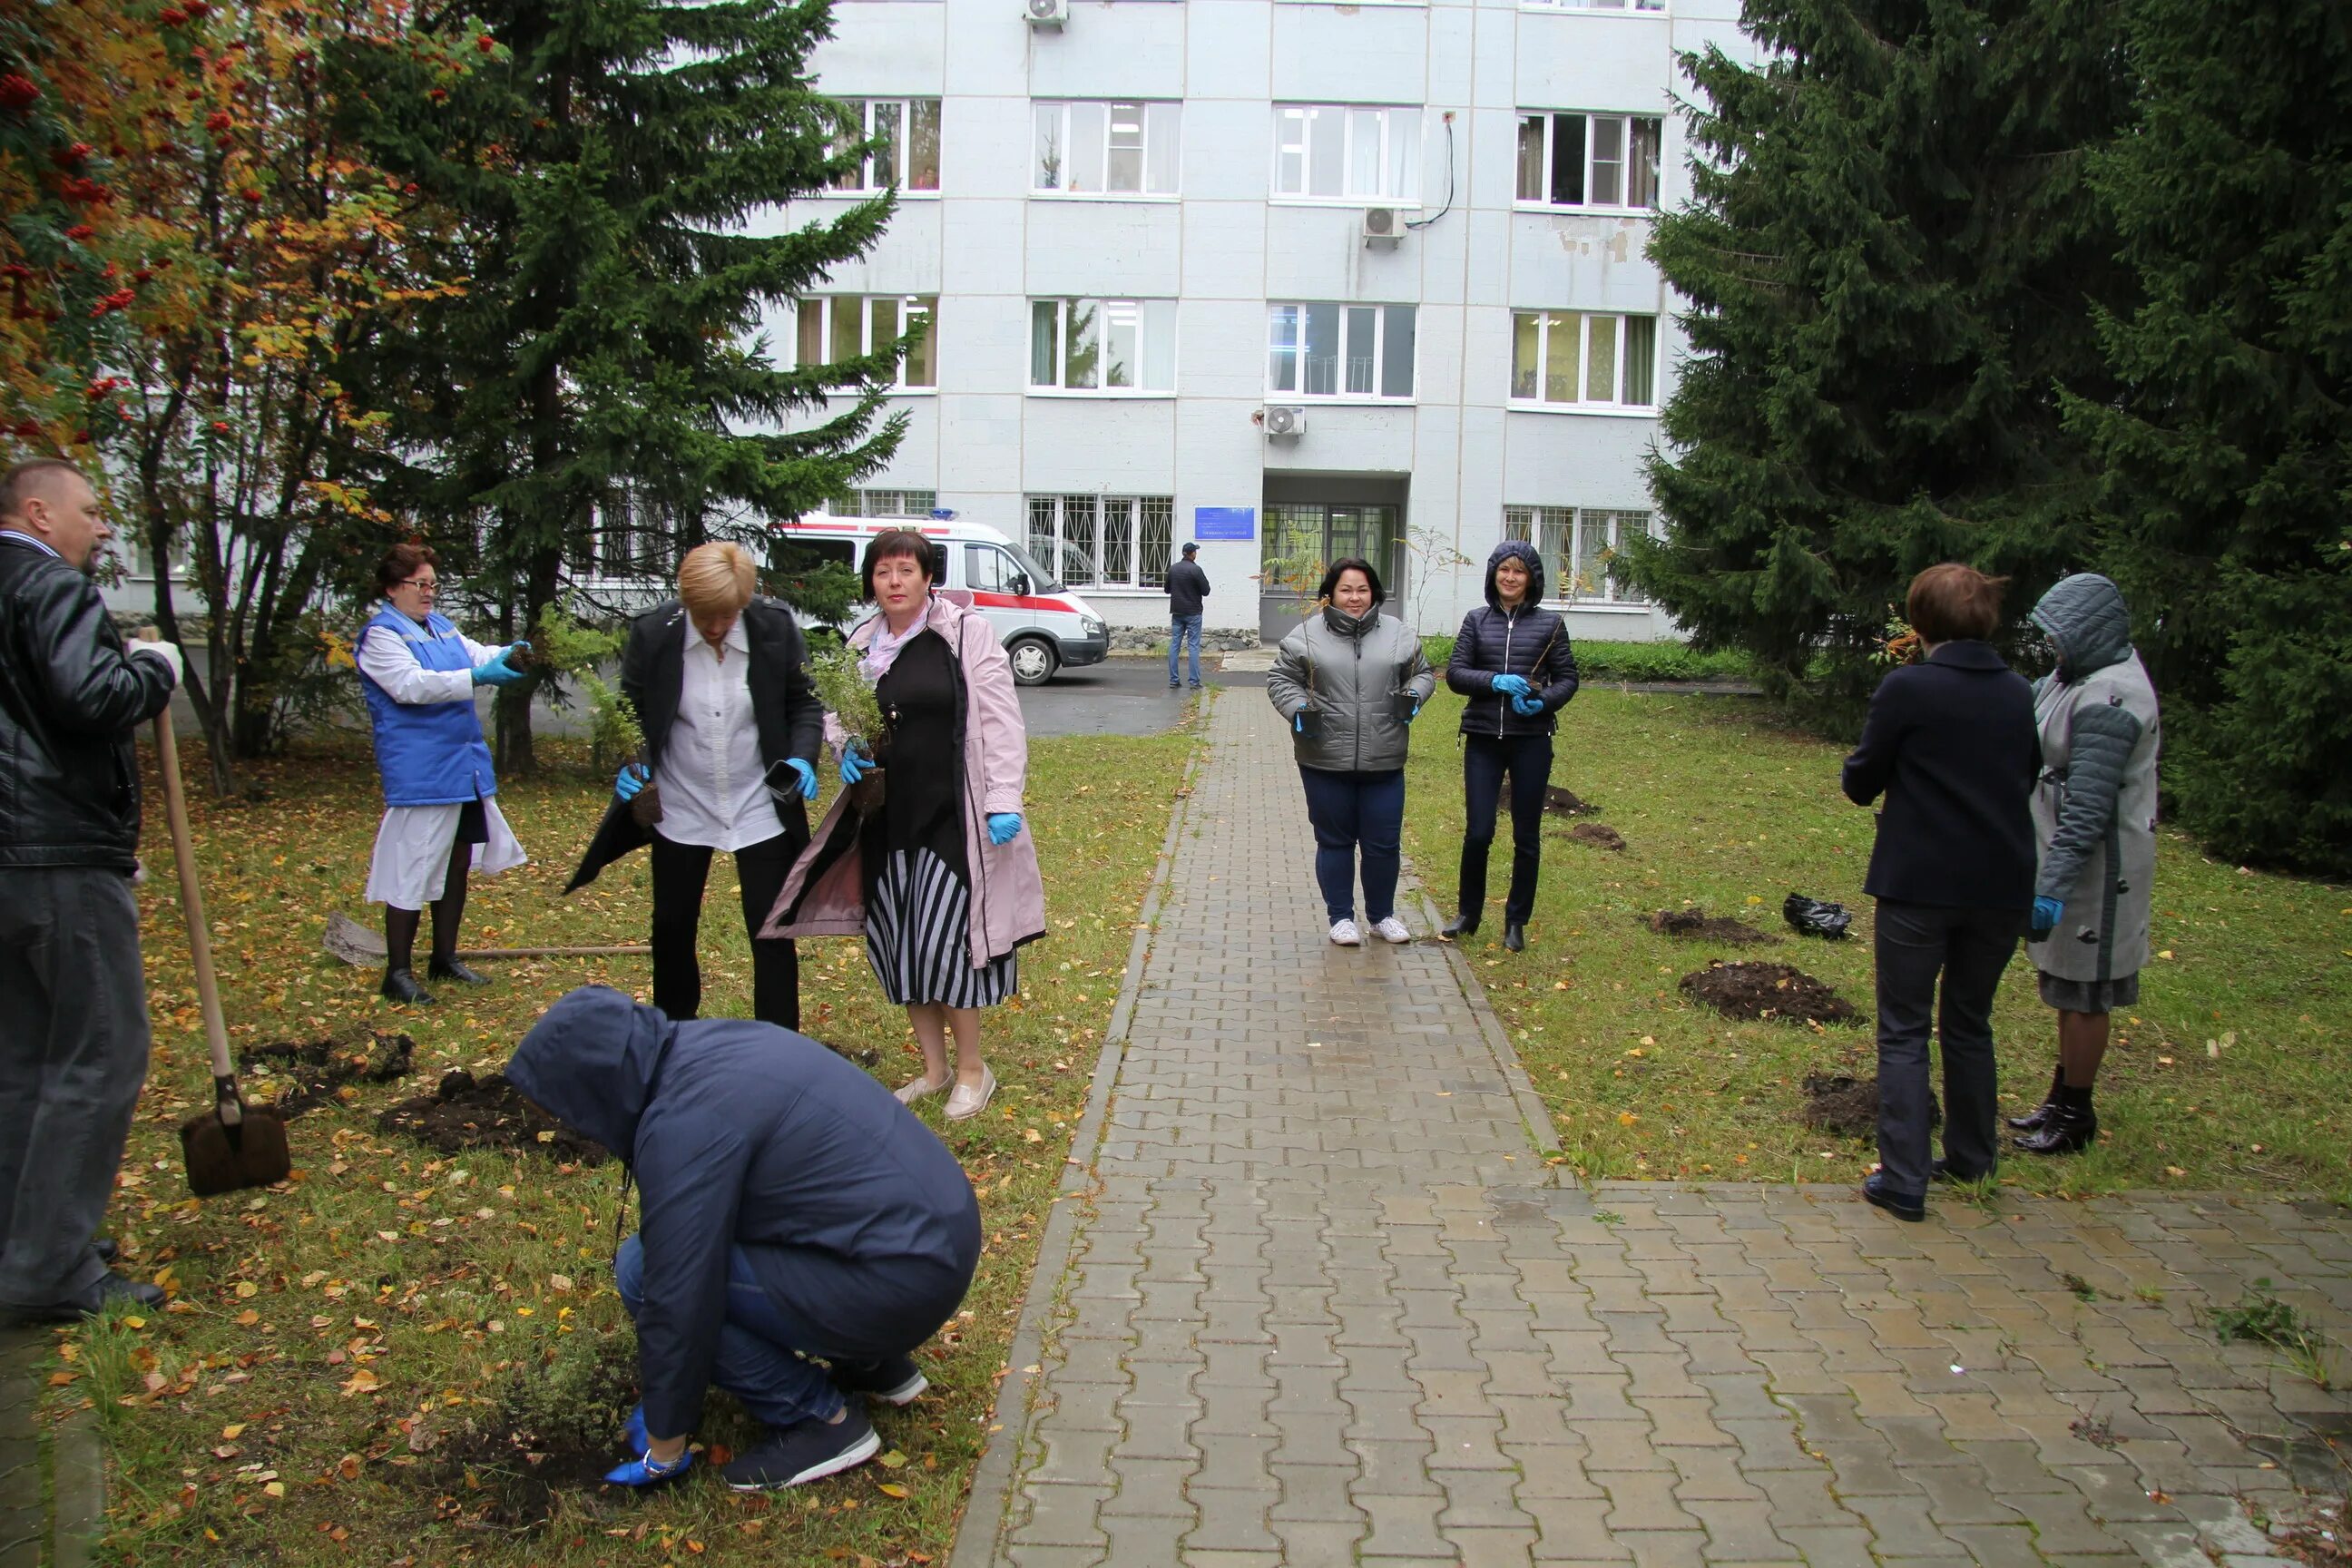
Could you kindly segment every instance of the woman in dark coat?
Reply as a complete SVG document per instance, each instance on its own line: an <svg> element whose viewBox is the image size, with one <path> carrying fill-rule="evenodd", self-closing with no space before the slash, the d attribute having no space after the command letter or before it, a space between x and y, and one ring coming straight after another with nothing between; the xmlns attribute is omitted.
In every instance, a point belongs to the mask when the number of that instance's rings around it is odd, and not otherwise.
<svg viewBox="0 0 2352 1568"><path fill-rule="evenodd" d="M1864 889L1875 898L1880 1169L1864 1184L1867 1200L1904 1219L1922 1219L1930 1176L1975 1181L1991 1175L1997 1163L1996 1075L1990 1014L1999 982L2023 931L2032 899L2035 857L2030 799L2039 762L2031 689L1986 641L1997 626L2001 582L1954 563L1920 573L1908 591L1907 616L1922 644L1923 662L1890 672L1874 692L1860 743L1843 765L1843 790L1858 805L1885 797ZM1946 1160L1931 1163L1931 1101L1927 1047L1940 973Z"/></svg>

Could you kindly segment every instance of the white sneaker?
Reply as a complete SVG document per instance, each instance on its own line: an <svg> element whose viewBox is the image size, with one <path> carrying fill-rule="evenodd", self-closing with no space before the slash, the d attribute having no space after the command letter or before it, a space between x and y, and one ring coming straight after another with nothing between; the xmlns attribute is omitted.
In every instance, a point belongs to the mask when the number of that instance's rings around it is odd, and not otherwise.
<svg viewBox="0 0 2352 1568"><path fill-rule="evenodd" d="M1361 932L1353 919L1342 919L1330 925L1329 939L1332 943L1344 946L1360 946L1362 941Z"/></svg>
<svg viewBox="0 0 2352 1568"><path fill-rule="evenodd" d="M1412 941L1412 933L1400 919L1392 915L1381 921L1374 925L1374 931L1384 941L1392 944L1406 944Z"/></svg>

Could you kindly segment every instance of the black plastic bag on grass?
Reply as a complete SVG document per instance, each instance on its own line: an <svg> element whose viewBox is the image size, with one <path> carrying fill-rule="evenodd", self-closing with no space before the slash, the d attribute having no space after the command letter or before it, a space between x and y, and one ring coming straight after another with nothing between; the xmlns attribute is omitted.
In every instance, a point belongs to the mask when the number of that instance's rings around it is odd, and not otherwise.
<svg viewBox="0 0 2352 1568"><path fill-rule="evenodd" d="M1840 904L1814 900L1800 893L1791 892L1784 901L1782 911L1786 923L1801 935L1811 935L1832 941L1843 939L1847 934L1853 918L1851 912Z"/></svg>

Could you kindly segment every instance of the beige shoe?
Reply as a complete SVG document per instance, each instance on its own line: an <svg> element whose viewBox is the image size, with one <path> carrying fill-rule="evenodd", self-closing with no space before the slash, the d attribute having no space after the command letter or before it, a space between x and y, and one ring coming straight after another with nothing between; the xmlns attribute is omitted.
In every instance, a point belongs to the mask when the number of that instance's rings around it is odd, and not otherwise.
<svg viewBox="0 0 2352 1568"><path fill-rule="evenodd" d="M992 1099L997 1088L997 1081L992 1070L984 1065L982 1082L975 1089L958 1083L950 1093L945 1112L947 1119L958 1121L970 1119L981 1113Z"/></svg>
<svg viewBox="0 0 2352 1568"><path fill-rule="evenodd" d="M907 1082L894 1091L896 1099L903 1105L912 1106L916 1101L938 1093L947 1087L947 1082L932 1083L926 1075Z"/></svg>

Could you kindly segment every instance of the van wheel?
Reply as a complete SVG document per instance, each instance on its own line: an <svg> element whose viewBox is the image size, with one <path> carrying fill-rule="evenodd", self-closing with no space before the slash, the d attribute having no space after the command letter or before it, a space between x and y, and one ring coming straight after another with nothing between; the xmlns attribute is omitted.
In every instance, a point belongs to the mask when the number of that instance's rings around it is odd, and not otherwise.
<svg viewBox="0 0 2352 1568"><path fill-rule="evenodd" d="M1056 651L1046 642L1034 638L1025 638L1013 644L1008 650L1008 657L1016 683L1022 686L1039 686L1049 680L1058 668L1059 660Z"/></svg>

